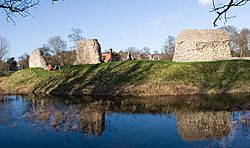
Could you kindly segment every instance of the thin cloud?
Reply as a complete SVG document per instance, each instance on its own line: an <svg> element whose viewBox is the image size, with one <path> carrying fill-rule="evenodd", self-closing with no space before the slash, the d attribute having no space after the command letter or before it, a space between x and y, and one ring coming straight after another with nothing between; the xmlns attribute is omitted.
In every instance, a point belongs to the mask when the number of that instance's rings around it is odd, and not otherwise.
<svg viewBox="0 0 250 148"><path fill-rule="evenodd" d="M150 27L155 26L157 26L161 24L162 22L162 17L160 17L152 21L147 23L146 26Z"/></svg>
<svg viewBox="0 0 250 148"><path fill-rule="evenodd" d="M212 0L198 0L199 4L206 6L207 5L211 5L212 4Z"/></svg>
<svg viewBox="0 0 250 148"><path fill-rule="evenodd" d="M152 21L147 23L146 26L148 27L152 27L159 26L164 23L168 23L172 21L180 19L183 14L183 13L179 11L180 12L178 12L175 14L173 14L168 17L159 17L156 19Z"/></svg>
<svg viewBox="0 0 250 148"><path fill-rule="evenodd" d="M175 14L170 15L168 19L167 18L167 22L171 22L171 21L180 19L180 18L183 14L183 13L179 11L180 12L178 12Z"/></svg>

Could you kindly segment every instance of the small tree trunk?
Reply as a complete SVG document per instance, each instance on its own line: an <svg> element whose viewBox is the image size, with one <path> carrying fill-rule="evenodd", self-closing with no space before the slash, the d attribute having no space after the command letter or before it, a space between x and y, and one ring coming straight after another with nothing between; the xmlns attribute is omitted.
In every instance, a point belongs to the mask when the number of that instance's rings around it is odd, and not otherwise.
<svg viewBox="0 0 250 148"><path fill-rule="evenodd" d="M243 46L241 44L240 49L240 57L243 57Z"/></svg>

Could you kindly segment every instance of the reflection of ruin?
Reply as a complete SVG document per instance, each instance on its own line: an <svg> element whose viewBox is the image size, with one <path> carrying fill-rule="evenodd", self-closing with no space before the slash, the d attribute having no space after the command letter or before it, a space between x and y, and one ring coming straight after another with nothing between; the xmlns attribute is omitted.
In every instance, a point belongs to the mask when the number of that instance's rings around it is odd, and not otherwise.
<svg viewBox="0 0 250 148"><path fill-rule="evenodd" d="M105 125L105 114L102 108L103 107L96 107L88 106L90 107L86 107L82 109L81 110L79 115L80 123L80 128L86 133L90 133L96 135L101 135L103 133Z"/></svg>
<svg viewBox="0 0 250 148"><path fill-rule="evenodd" d="M218 97L217 99L213 98L197 96L168 97L130 98L120 98L112 99L84 97L80 98L72 98L69 96L61 97L37 96L31 95L23 99L16 97L10 97L0 98L0 124L5 125L14 126L16 121L22 116L30 122L34 123L35 126L39 125L43 128L45 124L59 131L68 131L81 132L90 135L102 135L105 127L105 122L110 123L108 117L106 122L105 119L105 112L114 113L126 113L163 114L171 117L174 113L176 114L178 131L182 138L189 141L224 137L228 135L230 131L229 127L230 113L225 111L226 109L229 111L235 109L236 107L241 109L243 103L244 110L249 109L249 97L244 95L241 97L228 97L224 98ZM245 128L247 132L249 128L248 124L250 115L240 114L238 113L233 116L235 112L232 112L231 116L233 117L233 126L236 130ZM23 109L18 112L15 107L17 100L20 104L20 99L23 104ZM105 128L110 129L110 124ZM214 109L219 112L213 112ZM201 112L205 110L207 112Z"/></svg>
<svg viewBox="0 0 250 148"><path fill-rule="evenodd" d="M221 138L226 136L229 135L230 131L230 112L180 112L176 114L177 125L178 131L180 135L183 139L187 141L202 140L208 140L214 138Z"/></svg>
<svg viewBox="0 0 250 148"><path fill-rule="evenodd" d="M37 100L33 100L28 104L27 109L24 114L23 117L36 123L40 123L43 124L44 122L50 125L57 130L68 131L81 131L86 134L100 135L102 134L104 130L105 118L105 114L102 105L98 103L94 103L88 104L90 103L80 105L74 104L67 104L70 102L57 102L57 100L47 99L41 99Z"/></svg>

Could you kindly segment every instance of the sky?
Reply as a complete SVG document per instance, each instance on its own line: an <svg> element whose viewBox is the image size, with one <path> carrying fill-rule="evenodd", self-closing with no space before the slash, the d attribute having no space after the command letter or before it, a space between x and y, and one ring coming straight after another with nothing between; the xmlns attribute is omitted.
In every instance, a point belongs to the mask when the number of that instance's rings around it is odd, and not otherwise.
<svg viewBox="0 0 250 148"><path fill-rule="evenodd" d="M15 24L7 22L5 14L0 9L0 35L6 38L10 43L9 51L6 57L18 57L26 53L30 54L32 51L46 43L49 38L56 35L60 35L65 40L69 43L68 36L71 32L71 27L81 29L84 37L89 39L96 38L100 43L103 51L107 51L110 47L117 51L124 50L130 47L134 47L141 49L144 47L148 47L153 50L161 50L163 44L168 35L177 36L183 29L214 29L213 20L216 15L210 12L211 8L211 0L65 0L52 5L50 0L40 0L40 4L30 11L31 16L25 18L18 16L14 18ZM250 14L250 3L240 8L233 8L228 15L232 16L237 15L237 17L228 21L226 25L233 25L240 29L245 27L250 29L250 20L248 15ZM223 20L218 23L219 28L224 26Z"/></svg>

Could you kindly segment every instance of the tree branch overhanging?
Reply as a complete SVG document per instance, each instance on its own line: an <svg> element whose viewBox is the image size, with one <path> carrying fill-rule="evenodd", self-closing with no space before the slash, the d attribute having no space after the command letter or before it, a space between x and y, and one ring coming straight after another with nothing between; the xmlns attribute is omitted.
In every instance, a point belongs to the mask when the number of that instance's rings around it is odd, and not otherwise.
<svg viewBox="0 0 250 148"><path fill-rule="evenodd" d="M39 0L8 0L4 0L0 2L0 8L3 9L6 15L6 19L8 22L12 22L15 23L13 17L15 17L17 14L23 17L30 15L29 11L30 9L30 8L34 7L39 4Z"/></svg>
<svg viewBox="0 0 250 148"><path fill-rule="evenodd" d="M6 18L7 21L15 24L15 22L13 18L17 16L15 15L19 15L23 17L26 17L30 15L30 9L35 7L40 4L38 3L41 1L37 0L0 0L0 9L1 9L5 12ZM56 2L60 0L58 0L51 0L53 5L55 1Z"/></svg>
<svg viewBox="0 0 250 148"><path fill-rule="evenodd" d="M217 16L214 20L213 24L216 28L217 24L217 21L222 19L223 17L225 21L225 23L226 23L228 19L235 17L236 16L228 17L227 15L228 11L233 7L237 7L242 6L248 3L249 1L250 3L250 0L229 0L228 3L224 4L219 4L217 5L215 1L217 0L212 0L213 7L211 11L212 12L213 12L217 13Z"/></svg>

